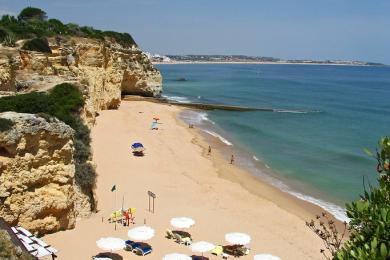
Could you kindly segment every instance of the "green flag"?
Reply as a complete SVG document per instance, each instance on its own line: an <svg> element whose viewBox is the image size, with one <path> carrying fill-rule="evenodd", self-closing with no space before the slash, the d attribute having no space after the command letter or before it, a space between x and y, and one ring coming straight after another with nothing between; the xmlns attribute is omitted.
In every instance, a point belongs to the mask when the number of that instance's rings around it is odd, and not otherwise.
<svg viewBox="0 0 390 260"><path fill-rule="evenodd" d="M116 185L114 185L111 189L112 192L116 190Z"/></svg>

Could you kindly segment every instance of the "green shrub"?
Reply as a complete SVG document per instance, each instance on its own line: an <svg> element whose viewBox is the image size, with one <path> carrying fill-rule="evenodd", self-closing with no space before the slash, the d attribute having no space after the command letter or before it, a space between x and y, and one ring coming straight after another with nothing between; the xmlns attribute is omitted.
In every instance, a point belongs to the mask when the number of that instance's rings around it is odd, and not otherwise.
<svg viewBox="0 0 390 260"><path fill-rule="evenodd" d="M111 39L124 46L129 47L127 46L137 45L129 33L121 33L110 31L103 31L86 26L80 26L74 23L64 24L59 19L51 19L47 20L46 14L42 9L30 7L22 10L17 20L14 16L4 15L0 20L0 27L6 30L13 35L15 40L24 39L51 37L58 35L64 35L75 36L98 39L98 40L102 40L106 37ZM0 35L0 41L1 39L1 33Z"/></svg>
<svg viewBox="0 0 390 260"><path fill-rule="evenodd" d="M77 184L84 189L91 190L91 189L95 184L96 175L95 170L91 164L87 163L78 163L77 165L76 163L76 168L75 179Z"/></svg>
<svg viewBox="0 0 390 260"><path fill-rule="evenodd" d="M47 18L46 12L38 8L31 7L27 7L22 10L19 15L18 18L20 21L29 21L33 20L42 21L46 20Z"/></svg>
<svg viewBox="0 0 390 260"><path fill-rule="evenodd" d="M46 38L33 38L35 39L27 40L22 47L22 49L27 50L40 52L45 53L52 53L51 48L50 50L49 44Z"/></svg>
<svg viewBox="0 0 390 260"><path fill-rule="evenodd" d="M349 224L351 229L351 233L350 240L346 242L343 248L337 252L336 259L388 259L390 256L390 137L385 137L379 143L379 149L376 154L378 177L379 185L376 187L369 186L369 191L365 190L360 200L351 203L347 205L347 215L351 220Z"/></svg>
<svg viewBox="0 0 390 260"><path fill-rule="evenodd" d="M8 33L4 28L0 28L0 42L3 42L8 35Z"/></svg>
<svg viewBox="0 0 390 260"><path fill-rule="evenodd" d="M15 47L16 45L16 41L14 36L12 35L14 34L8 34L4 39L2 43L3 43L4 46L11 47Z"/></svg>
<svg viewBox="0 0 390 260"><path fill-rule="evenodd" d="M11 129L13 125L13 122L11 120L3 118L0 118L0 132L2 132L7 131Z"/></svg>

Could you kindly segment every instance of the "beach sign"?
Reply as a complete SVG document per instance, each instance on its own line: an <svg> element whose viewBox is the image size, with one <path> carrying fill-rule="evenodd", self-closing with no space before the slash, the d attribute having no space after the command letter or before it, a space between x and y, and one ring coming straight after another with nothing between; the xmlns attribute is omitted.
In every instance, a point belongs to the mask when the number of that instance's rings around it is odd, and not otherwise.
<svg viewBox="0 0 390 260"><path fill-rule="evenodd" d="M154 212L154 201L156 197L155 193L154 193L150 191L148 191L149 207L149 212L155 213ZM151 197L152 199L152 210L151 207Z"/></svg>

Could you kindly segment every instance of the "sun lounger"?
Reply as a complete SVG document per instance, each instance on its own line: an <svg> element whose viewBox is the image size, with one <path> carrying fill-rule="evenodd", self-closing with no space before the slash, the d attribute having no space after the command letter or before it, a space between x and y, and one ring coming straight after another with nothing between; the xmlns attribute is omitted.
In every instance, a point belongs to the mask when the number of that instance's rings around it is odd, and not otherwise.
<svg viewBox="0 0 390 260"><path fill-rule="evenodd" d="M211 253L214 255L218 256L222 254L223 252L223 247L220 245L217 246L213 249Z"/></svg>
<svg viewBox="0 0 390 260"><path fill-rule="evenodd" d="M22 240L21 241L22 243L25 247L29 253L33 253L34 252L38 250L33 247L28 243L27 243Z"/></svg>
<svg viewBox="0 0 390 260"><path fill-rule="evenodd" d="M209 258L200 256L195 256L194 254L191 258L193 259L191 260L209 260Z"/></svg>
<svg viewBox="0 0 390 260"><path fill-rule="evenodd" d="M181 244L188 245L192 244L192 239L189 237L181 237L181 236L177 234L173 234L175 235L175 239L177 243Z"/></svg>
<svg viewBox="0 0 390 260"><path fill-rule="evenodd" d="M175 237L174 233L169 229L167 229L166 232L166 238L171 239Z"/></svg>
<svg viewBox="0 0 390 260"><path fill-rule="evenodd" d="M144 256L151 253L152 251L152 247L148 245L142 245L138 244L138 246L137 244L133 250L133 252L137 254L137 255L141 255Z"/></svg>
<svg viewBox="0 0 390 260"><path fill-rule="evenodd" d="M33 236L30 232L22 227L17 227L17 230L21 232L19 233L21 233L26 236L29 237Z"/></svg>
<svg viewBox="0 0 390 260"><path fill-rule="evenodd" d="M19 233L17 229L15 227L11 227L11 230L16 234L18 234Z"/></svg>
<svg viewBox="0 0 390 260"><path fill-rule="evenodd" d="M126 246L125 249L125 250L129 251L133 251L134 247L138 245L139 245L139 244L133 241L129 240L125 241Z"/></svg>
<svg viewBox="0 0 390 260"><path fill-rule="evenodd" d="M49 247L49 245L40 239L33 236L32 238L31 236L31 240L32 240L38 244L39 245L46 248L47 247Z"/></svg>

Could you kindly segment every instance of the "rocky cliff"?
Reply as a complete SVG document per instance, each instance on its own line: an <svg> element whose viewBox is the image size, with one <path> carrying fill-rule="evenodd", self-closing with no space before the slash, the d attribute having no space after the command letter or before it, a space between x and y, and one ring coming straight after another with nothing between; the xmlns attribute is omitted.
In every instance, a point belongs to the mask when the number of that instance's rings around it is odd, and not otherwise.
<svg viewBox="0 0 390 260"><path fill-rule="evenodd" d="M13 121L13 128L2 132L0 126L0 215L10 224L19 224L40 235L74 227L76 218L88 216L95 206L92 187L87 188L80 186L75 177L83 169L75 160L77 142L74 138L74 130L60 121L29 114L19 114L12 112L0 113L0 117ZM68 36L48 39L51 53L44 53L22 50L23 40L18 42L15 48L0 46L0 95L12 95L34 91L46 91L52 89L55 85L66 82L71 83L81 90L85 103L80 116L88 126L92 126L100 110L117 108L120 104L122 94L135 94L145 96L159 96L162 90L162 80L161 75L137 46L125 47L109 39L101 40ZM92 157L82 165L93 170Z"/></svg>
<svg viewBox="0 0 390 260"><path fill-rule="evenodd" d="M64 123L54 118L46 119L35 115L10 112L0 113L0 119L9 119L13 124L10 129L0 132L0 215L10 224L19 224L33 231L41 234L74 227L75 222L75 200L77 191L74 180L75 168L73 157L73 138L74 130Z"/></svg>
<svg viewBox="0 0 390 260"><path fill-rule="evenodd" d="M121 94L133 94L145 96L159 96L162 90L162 78L160 72L156 70L148 59L136 45L125 47L112 41L72 37L57 37L49 39L49 45L52 52L51 54L22 50L18 48L0 48L0 91L18 92L49 89L58 83L69 82L77 85L82 89L86 102L84 110L84 117L89 123L93 122L98 111L104 109L116 109L120 104ZM24 41L20 41L17 46L22 46Z"/></svg>

